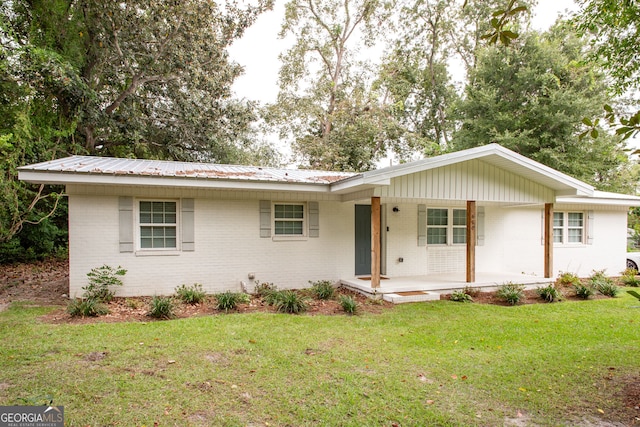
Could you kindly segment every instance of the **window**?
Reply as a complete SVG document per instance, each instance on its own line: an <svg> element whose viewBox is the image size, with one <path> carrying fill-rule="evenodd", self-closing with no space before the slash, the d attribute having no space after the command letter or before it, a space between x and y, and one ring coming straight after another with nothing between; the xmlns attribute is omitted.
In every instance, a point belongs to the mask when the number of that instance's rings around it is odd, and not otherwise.
<svg viewBox="0 0 640 427"><path fill-rule="evenodd" d="M564 228L564 212L553 212L553 239L554 243L563 243L564 239L564 234L563 236Z"/></svg>
<svg viewBox="0 0 640 427"><path fill-rule="evenodd" d="M467 226L466 210L462 209L453 209L453 244L466 244L466 224Z"/></svg>
<svg viewBox="0 0 640 427"><path fill-rule="evenodd" d="M427 209L427 244L447 244L448 209Z"/></svg>
<svg viewBox="0 0 640 427"><path fill-rule="evenodd" d="M466 244L466 209L431 208L427 210L427 244L436 245L447 245L450 241L454 244Z"/></svg>
<svg viewBox="0 0 640 427"><path fill-rule="evenodd" d="M553 242L559 244L580 244L584 243L585 227L584 213L580 212L554 212L553 219Z"/></svg>
<svg viewBox="0 0 640 427"><path fill-rule="evenodd" d="M303 236L304 234L305 225L304 204L274 204L274 234L277 236Z"/></svg>
<svg viewBox="0 0 640 427"><path fill-rule="evenodd" d="M139 208L140 244L140 249L177 249L177 202L173 201L139 201Z"/></svg>

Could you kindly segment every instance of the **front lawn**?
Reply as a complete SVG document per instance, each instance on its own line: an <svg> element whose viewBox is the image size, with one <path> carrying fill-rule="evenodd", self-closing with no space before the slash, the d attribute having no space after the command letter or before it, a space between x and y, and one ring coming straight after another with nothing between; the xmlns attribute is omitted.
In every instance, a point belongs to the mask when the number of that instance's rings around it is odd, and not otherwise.
<svg viewBox="0 0 640 427"><path fill-rule="evenodd" d="M290 426L577 425L609 421L630 425L640 413L633 405L638 398L640 309L638 301L625 293L614 299L505 307L440 301L399 306L381 313L355 316L316 316L263 313L216 315L177 320L122 323L48 324L38 318L53 309L16 303L0 315L0 405L22 404L26 401L41 402L51 396L55 405L64 405L67 426L211 426Z"/></svg>

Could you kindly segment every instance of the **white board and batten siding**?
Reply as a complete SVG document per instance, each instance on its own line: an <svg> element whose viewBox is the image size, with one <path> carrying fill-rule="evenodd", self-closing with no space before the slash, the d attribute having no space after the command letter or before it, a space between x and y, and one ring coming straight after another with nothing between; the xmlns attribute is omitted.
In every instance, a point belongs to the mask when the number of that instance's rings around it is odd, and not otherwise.
<svg viewBox="0 0 640 427"><path fill-rule="evenodd" d="M391 184L387 187L378 187L375 191L375 195L382 197L391 202L410 199L458 201L474 200L480 202L517 203L552 203L556 195L552 189L510 172L480 160L470 160L464 162L411 174L405 175L391 179Z"/></svg>
<svg viewBox="0 0 640 427"><path fill-rule="evenodd" d="M307 286L309 280L337 280L353 273L354 246L353 241L353 221L344 221L344 217L353 218L353 204L336 201L337 196L322 194L298 194L282 193L122 187L74 186L67 187L69 198L70 276L70 296L80 296L87 281L86 274L93 268L104 265L121 266L129 271L124 277L125 286L117 291L120 296L163 295L173 294L178 285L200 283L209 294L231 290L240 291L240 282L245 281L250 288L255 284L248 278L251 272L259 282L272 282L280 288L301 288ZM134 240L134 251L122 252L120 241L120 207L123 197L132 197L134 205L141 199L177 200L179 214L185 215L181 201L193 201L194 233L192 246L154 254L137 250L137 234ZM310 224L312 229L304 239L279 240L260 236L260 200L276 202L299 201L319 209L318 224ZM186 245L178 235L179 245Z"/></svg>

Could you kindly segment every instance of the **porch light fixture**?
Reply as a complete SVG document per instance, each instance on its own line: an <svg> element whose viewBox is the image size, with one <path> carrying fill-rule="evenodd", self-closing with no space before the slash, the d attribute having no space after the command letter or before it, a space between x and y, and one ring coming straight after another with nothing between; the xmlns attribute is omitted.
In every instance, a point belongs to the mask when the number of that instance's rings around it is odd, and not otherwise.
<svg viewBox="0 0 640 427"><path fill-rule="evenodd" d="M396 206L394 207L393 207L392 211L395 212L399 212L399 208Z"/></svg>

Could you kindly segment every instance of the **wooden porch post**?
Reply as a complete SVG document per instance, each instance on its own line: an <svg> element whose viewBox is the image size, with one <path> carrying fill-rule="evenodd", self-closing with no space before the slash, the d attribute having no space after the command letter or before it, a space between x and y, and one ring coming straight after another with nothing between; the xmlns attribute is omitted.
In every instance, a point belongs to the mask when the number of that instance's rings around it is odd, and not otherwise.
<svg viewBox="0 0 640 427"><path fill-rule="evenodd" d="M477 227L476 221L477 217L476 206L476 201L467 201L466 214L466 282L471 283L475 282L475 251Z"/></svg>
<svg viewBox="0 0 640 427"><path fill-rule="evenodd" d="M380 276L381 254L381 243L380 239L381 235L380 224L381 220L380 203L380 197L371 197L371 227L372 231L371 235L372 241L371 248L371 287L375 289L380 287Z"/></svg>
<svg viewBox="0 0 640 427"><path fill-rule="evenodd" d="M553 274L553 203L546 203L544 211L544 278L551 278Z"/></svg>

